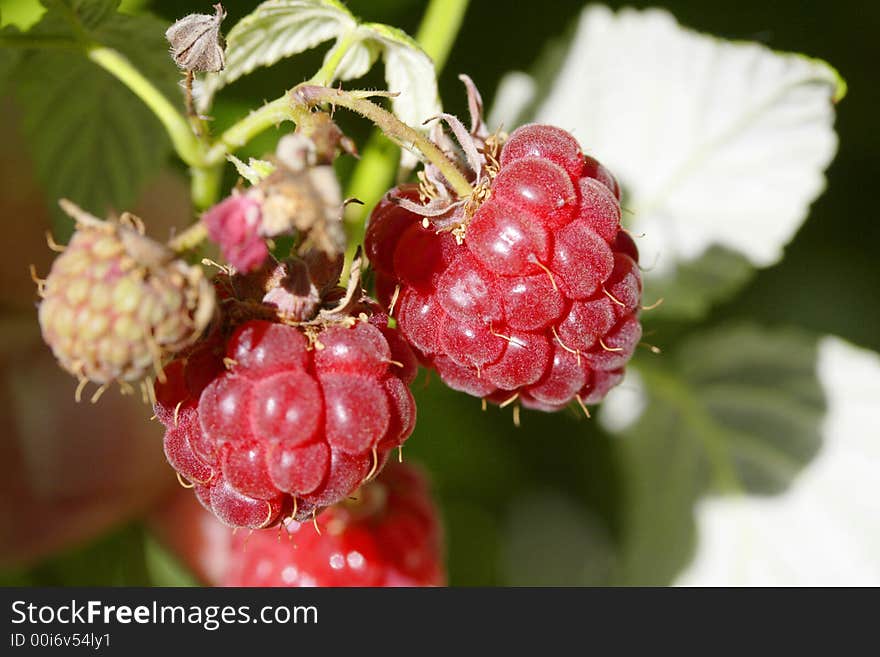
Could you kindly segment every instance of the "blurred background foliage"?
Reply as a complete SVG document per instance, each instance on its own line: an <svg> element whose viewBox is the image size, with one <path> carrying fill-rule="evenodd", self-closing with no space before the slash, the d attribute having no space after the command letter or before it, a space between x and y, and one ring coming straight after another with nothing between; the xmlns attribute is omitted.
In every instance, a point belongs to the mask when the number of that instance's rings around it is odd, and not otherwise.
<svg viewBox="0 0 880 657"><path fill-rule="evenodd" d="M450 581L451 585L669 583L688 561L695 545L691 504L706 484L704 456L697 450L683 448L680 438L694 428L674 403L646 411L640 443L608 435L598 424L571 413L524 413L522 427L514 429L509 409L481 411L479 401L452 391L423 375L415 384L420 420L404 456L423 463L431 474L447 530ZM675 373L676 383L658 386L685 401L690 390L709 396L715 368L742 368L742 379L787 398L795 408L773 425L761 409L754 412L770 442L794 434L800 441L779 447L797 467L811 459L818 439L809 433L824 409L813 371L815 345L804 335L833 333L862 346L880 351L880 276L874 255L880 232L871 197L880 143L875 124L880 95L876 72L880 51L871 26L880 27L880 2L735 1L710 4L696 0L667 0L663 4L683 25L725 38L758 41L778 50L801 52L830 61L849 83L849 95L838 112L839 151L827 173L828 186L778 265L755 273L742 289L695 324L666 320L648 325L650 340L664 350L660 356L641 349L636 357L649 384ZM3 549L6 584L188 584L195 580L153 537L142 515L171 488L164 486L90 532L33 555ZM466 116L466 99L456 75L466 71L478 84L489 106L501 76L509 70L531 70L551 43L569 33L584 4L578 0L556 0L551 3L473 0L439 84L446 110ZM218 128L309 76L319 65L323 47L236 81L219 96L213 115ZM363 19L391 24L414 34L425 4L418 0L347 0L348 7ZM7 170L24 179L32 176L30 159L19 134L16 102L4 99L1 149ZM39 234L47 226L49 199L16 205L3 198L4 226L40 221ZM3 299L4 323L23 316L37 328L31 298L21 293L24 268L4 275L20 293ZM186 11L204 11L208 6L162 0L123 2L125 11L148 11L169 23ZM163 174L149 184L173 206L171 224L190 217L180 182ZM1 0L2 22L26 25L40 8L35 0ZM3 492L0 542L15 543L18 499L12 488ZM733 464L768 494L785 487L743 459ZM370 133L367 123L339 114L341 126L361 145ZM279 133L269 132L253 142L243 154L257 156L271 150ZM256 3L228 1L227 30ZM705 422L725 425L725 410L709 404ZM806 329L792 339L779 338L790 325ZM364 84L382 86L381 73L373 70ZM169 157L168 164L182 181L184 167ZM159 212L162 202L142 198L140 204ZM161 442L152 426L153 449L161 458ZM30 260L47 263L48 257L35 251ZM713 328L738 325L733 334ZM85 405L70 417L93 412ZM339 164L344 177L352 162ZM628 2L628 6L650 6L654 3ZM166 469L164 476L173 484L173 471ZM92 467L113 468L107 461ZM32 181L25 187L40 193Z"/></svg>

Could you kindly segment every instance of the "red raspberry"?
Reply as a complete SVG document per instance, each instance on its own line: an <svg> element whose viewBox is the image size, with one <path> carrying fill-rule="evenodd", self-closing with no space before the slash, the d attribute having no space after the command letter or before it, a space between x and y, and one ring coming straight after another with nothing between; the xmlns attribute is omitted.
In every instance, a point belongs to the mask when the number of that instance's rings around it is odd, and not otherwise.
<svg viewBox="0 0 880 657"><path fill-rule="evenodd" d="M230 563L222 584L228 586L286 586L290 587L387 586L440 586L446 584L442 561L442 530L423 475L413 467L396 463L388 466L377 479L361 488L355 500L348 500L329 509L319 518L320 534L310 522L289 521L286 525L290 540L274 531L257 531L249 536L238 533L233 539Z"/></svg>
<svg viewBox="0 0 880 657"><path fill-rule="evenodd" d="M585 156L574 136L556 127L533 124L517 129L501 149L497 172L486 166L476 177L488 190L488 197L474 210L473 203L457 204L437 219L437 201L420 215L418 187L410 185L393 190L373 211L367 233L366 250L377 273L377 291L382 302L389 303L399 285L395 313L403 335L415 349L423 363L435 369L450 387L500 403L517 397L525 407L556 411L577 398L582 404L598 403L619 380L642 335L639 314L642 287L636 246L620 226L619 186L612 175L593 158Z"/></svg>
<svg viewBox="0 0 880 657"><path fill-rule="evenodd" d="M182 477L194 484L198 499L228 525L254 528L275 525L285 513L304 520L316 511L345 498L383 466L390 450L403 444L414 428L416 409L408 387L415 374L415 360L405 342L387 324L387 316L376 314L371 319L322 328L313 334L313 346L298 327L256 319L241 323L226 343L215 337L205 340L185 356L166 366L164 382L156 384L156 415L166 427L165 449L168 460Z"/></svg>

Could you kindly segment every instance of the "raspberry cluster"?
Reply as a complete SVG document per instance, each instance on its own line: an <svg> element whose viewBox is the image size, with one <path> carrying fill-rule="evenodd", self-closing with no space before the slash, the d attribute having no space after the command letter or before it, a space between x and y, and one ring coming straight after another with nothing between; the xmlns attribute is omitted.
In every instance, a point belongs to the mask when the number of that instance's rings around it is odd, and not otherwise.
<svg viewBox="0 0 880 657"><path fill-rule="evenodd" d="M348 500L329 509L318 520L320 533L311 524L289 521L285 525L289 537L274 531L258 531L249 536L238 534L233 538L230 563L222 584L229 586L280 586L295 587L318 586L328 587L349 586L441 586L446 582L442 561L442 530L425 479L419 470L407 465L392 463L387 466L376 480L362 487L355 500Z"/></svg>
<svg viewBox="0 0 880 657"><path fill-rule="evenodd" d="M371 215L365 248L376 273L379 299L393 306L401 330L424 364L435 369L448 386L499 403L518 399L527 408L554 411L577 399L582 405L596 403L622 378L624 368L642 335L638 316L642 291L637 248L620 226L619 188L613 176L593 158L586 157L574 137L559 128L534 123L513 132L486 180L485 199L474 212L466 204L453 207L444 221L430 220L427 206L422 214L415 202L426 195L424 187L404 186L387 195Z"/></svg>
<svg viewBox="0 0 880 657"><path fill-rule="evenodd" d="M227 309L228 327L222 328L165 367L164 380L156 383L156 416L166 426L165 453L178 474L193 484L197 498L223 522L233 527L268 528L287 515L303 521L319 510L346 498L382 468L391 450L402 445L414 428L416 408L408 386L416 374L416 361L405 341L388 324L388 316L378 313L304 327L255 318L235 324L234 313Z"/></svg>

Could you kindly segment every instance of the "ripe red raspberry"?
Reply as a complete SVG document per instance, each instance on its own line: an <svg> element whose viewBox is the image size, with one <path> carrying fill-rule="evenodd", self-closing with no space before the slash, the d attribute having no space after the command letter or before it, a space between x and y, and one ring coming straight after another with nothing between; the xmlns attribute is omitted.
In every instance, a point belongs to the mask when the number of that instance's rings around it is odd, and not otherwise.
<svg viewBox="0 0 880 657"><path fill-rule="evenodd" d="M415 375L415 359L405 342L388 324L388 317L381 313L301 326L263 320L234 321L235 313L243 310L265 314L270 308L265 298L277 299L281 286L268 291L262 304L230 298L224 287L245 289L249 281L242 278L220 287L230 335L225 339L222 328L165 368L165 381L156 385L156 416L166 427L165 456L181 476L192 483L199 500L228 525L256 528L274 525L286 514L303 521L322 508L341 501L382 468L390 451L405 442L414 428L416 408L408 387Z"/></svg>
<svg viewBox="0 0 880 657"><path fill-rule="evenodd" d="M517 129L504 145L496 164L486 153L498 147L488 138L482 139L483 167L474 173L481 202L449 204L445 213L442 199L420 206L415 201L432 190L408 185L394 190L374 209L367 232L366 251L376 272L379 299L388 304L400 286L394 310L402 332L426 365L434 368L449 386L498 403L519 399L525 407L554 411L577 399L582 405L598 403L622 377L623 371L642 335L638 316L642 291L637 249L620 225L619 187L611 174L593 158L585 157L574 137L557 127L533 124Z"/></svg>
<svg viewBox="0 0 880 657"><path fill-rule="evenodd" d="M347 500L327 510L319 519L320 533L316 531L311 522L301 523L292 520L285 525L290 536L278 535L279 530L258 531L248 536L239 533L233 539L229 567L221 584L228 586L338 587L343 586L439 586L445 585L445 574L442 562L442 530L423 475L410 465L389 464L377 480L362 487L355 500Z"/></svg>

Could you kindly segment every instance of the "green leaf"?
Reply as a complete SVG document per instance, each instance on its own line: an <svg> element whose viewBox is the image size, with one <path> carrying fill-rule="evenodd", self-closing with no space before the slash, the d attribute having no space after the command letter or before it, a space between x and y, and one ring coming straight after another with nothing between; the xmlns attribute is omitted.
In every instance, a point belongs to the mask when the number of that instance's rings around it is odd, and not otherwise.
<svg viewBox="0 0 880 657"><path fill-rule="evenodd" d="M143 529L139 526L132 524L117 529L85 545L55 555L29 568L12 572L0 573L0 582L4 585L57 586L146 586L151 583L144 559Z"/></svg>
<svg viewBox="0 0 880 657"><path fill-rule="evenodd" d="M876 586L880 581L880 485L876 476L880 466L880 425L876 421L877 401L880 397L880 354L861 349L828 335L819 341L816 370L827 399L827 412L822 424L822 449L787 491L771 498L753 495L711 496L701 501L696 512L699 542L695 558L676 580L676 584L698 586Z"/></svg>
<svg viewBox="0 0 880 657"><path fill-rule="evenodd" d="M420 129L424 121L438 114L441 110L436 77L433 61L421 48L415 40L401 30L381 24L372 23L363 25L358 30L367 39L376 43L381 47L385 63L385 78L390 91L400 93L390 101L394 112L403 122Z"/></svg>
<svg viewBox="0 0 880 657"><path fill-rule="evenodd" d="M502 546L502 564L505 586L599 586L608 584L613 570L615 555L611 538L599 519L561 492L553 490L533 490L517 496L510 504Z"/></svg>
<svg viewBox="0 0 880 657"><path fill-rule="evenodd" d="M46 21L69 25L75 24L87 31L95 28L115 14L120 4L119 0L41 0L41 4L49 11L41 23Z"/></svg>
<svg viewBox="0 0 880 657"><path fill-rule="evenodd" d="M170 144L158 120L128 89L77 51L27 51L16 73L18 99L23 111L23 127L40 179L53 210L60 239L70 231L71 221L56 210L58 197L67 197L100 217L110 210L121 210L134 201L143 183L160 169L170 150ZM146 16L127 16L109 13L115 2L46 2L50 9L29 34L77 37L77 30L87 30L85 38L117 49L123 53L170 98L180 94L177 85L178 75L167 53L162 21Z"/></svg>
<svg viewBox="0 0 880 657"><path fill-rule="evenodd" d="M201 586L198 581L175 556L153 537L145 533L144 542L144 556L146 568L153 586L170 587L190 587Z"/></svg>
<svg viewBox="0 0 880 657"><path fill-rule="evenodd" d="M662 298L663 303L643 316L651 321L658 319L681 319L694 321L705 317L712 306L731 297L750 280L756 271L746 258L737 252L714 245L704 255L693 261L679 264L674 271L658 278L645 278L645 303L649 304Z"/></svg>
<svg viewBox="0 0 880 657"><path fill-rule="evenodd" d="M617 578L623 583L658 584L670 581L690 557L694 539L693 506L701 494L709 492L772 494L782 492L815 454L821 445L821 425L827 403L816 373L817 339L795 330L767 330L749 326L726 327L685 341L676 352L639 369L650 401L638 423L625 430L618 444L625 485L621 568Z"/></svg>
<svg viewBox="0 0 880 657"><path fill-rule="evenodd" d="M19 50L12 48L6 48L0 47L0 91L3 91L10 75L15 69L19 62L22 54ZM10 35L18 34L18 30L15 26L9 25L0 28L0 37Z"/></svg>
<svg viewBox="0 0 880 657"><path fill-rule="evenodd" d="M240 20L227 34L226 67L221 73L207 75L202 84L198 85L198 103L201 110L208 108L216 91L259 67L270 66L285 58L305 51L356 28L357 22L353 15L340 3L334 0L270 0L257 6L255 10Z"/></svg>
<svg viewBox="0 0 880 657"><path fill-rule="evenodd" d="M227 160L232 163L241 177L246 180L252 185L257 185L265 178L269 176L275 169L275 165L270 162L250 157L247 164L232 154L227 155Z"/></svg>

